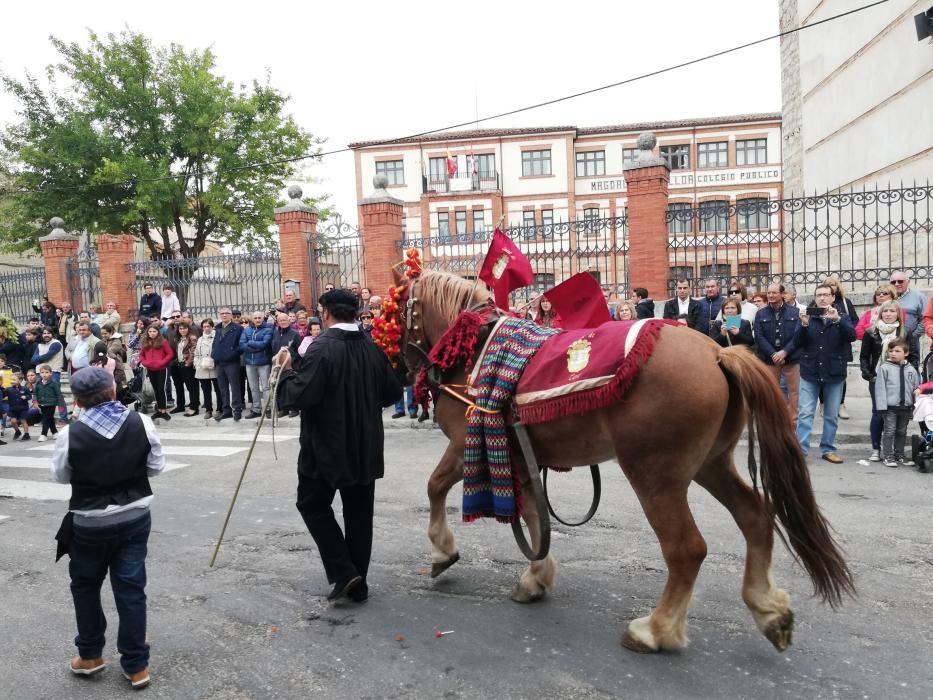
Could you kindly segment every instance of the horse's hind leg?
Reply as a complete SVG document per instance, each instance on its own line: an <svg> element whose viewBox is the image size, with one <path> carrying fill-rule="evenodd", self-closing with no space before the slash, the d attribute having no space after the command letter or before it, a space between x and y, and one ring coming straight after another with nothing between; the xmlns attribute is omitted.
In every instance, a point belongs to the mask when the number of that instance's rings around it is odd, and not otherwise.
<svg viewBox="0 0 933 700"><path fill-rule="evenodd" d="M651 652L663 649L678 649L687 646L687 613L695 581L706 554L706 544L695 523L686 498L689 482L665 476L665 468L660 465L653 467L641 461L637 472L623 468L638 497L648 520L657 535L668 570L668 579L657 605L649 616L633 620L629 625L621 643L626 647L639 652ZM675 462L673 458L667 461L668 465Z"/></svg>
<svg viewBox="0 0 933 700"><path fill-rule="evenodd" d="M742 592L743 600L751 611L757 626L770 642L781 652L792 642L793 616L790 606L790 597L785 591L775 587L770 572L774 534L774 522L760 495L754 491L737 474L730 452L706 463L696 477L696 481L707 490L730 511L747 542L747 553Z"/></svg>
<svg viewBox="0 0 933 700"><path fill-rule="evenodd" d="M553 557L549 555L542 560L532 561L522 574L511 594L511 599L520 603L530 603L540 600L552 587L556 573L557 565ZM522 517L529 531L532 549L537 551L540 545L540 520L538 514L536 501L529 477L525 474L522 484L523 506Z"/></svg>
<svg viewBox="0 0 933 700"><path fill-rule="evenodd" d="M460 559L456 546L454 536L447 523L446 502L450 489L463 478L462 445L452 440L448 446L441 460L435 468L428 482L428 494L430 505L430 516L428 536L432 544L432 578L439 575Z"/></svg>

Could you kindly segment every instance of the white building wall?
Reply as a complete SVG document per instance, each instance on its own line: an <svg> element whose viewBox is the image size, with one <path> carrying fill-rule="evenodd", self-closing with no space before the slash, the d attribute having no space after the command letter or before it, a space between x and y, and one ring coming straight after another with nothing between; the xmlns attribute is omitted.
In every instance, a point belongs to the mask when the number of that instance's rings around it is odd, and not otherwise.
<svg viewBox="0 0 933 700"><path fill-rule="evenodd" d="M571 185L567 180L567 138L560 137L551 139L531 139L518 142L506 142L502 144L502 162L508 164L502 177L503 195L508 196L546 194L557 191L567 191ZM537 149L551 149L551 176L522 177L522 151ZM503 168L497 163L501 174Z"/></svg>

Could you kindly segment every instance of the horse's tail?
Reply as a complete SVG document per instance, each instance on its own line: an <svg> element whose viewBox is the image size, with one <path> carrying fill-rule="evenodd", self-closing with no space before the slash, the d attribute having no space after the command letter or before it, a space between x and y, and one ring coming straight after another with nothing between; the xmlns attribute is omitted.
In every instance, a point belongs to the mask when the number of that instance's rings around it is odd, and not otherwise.
<svg viewBox="0 0 933 700"><path fill-rule="evenodd" d="M766 504L777 517L784 531L777 529L782 540L810 576L817 594L834 608L841 604L842 594L856 595L852 575L832 534L830 526L815 501L807 463L801 450L788 415L786 403L775 381L762 362L744 347L734 346L721 350L719 357L722 368L738 387L747 408L750 446L749 455L749 473L756 488L759 474ZM756 467L753 453L755 432L759 439L760 466Z"/></svg>

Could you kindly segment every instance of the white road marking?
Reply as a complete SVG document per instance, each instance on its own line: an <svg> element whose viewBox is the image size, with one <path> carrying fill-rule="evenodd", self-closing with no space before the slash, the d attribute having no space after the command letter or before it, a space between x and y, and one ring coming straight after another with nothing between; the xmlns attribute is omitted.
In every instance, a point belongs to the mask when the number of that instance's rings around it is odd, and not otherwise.
<svg viewBox="0 0 933 700"><path fill-rule="evenodd" d="M0 456L0 468L16 468L45 470L50 472L51 468L51 459L44 457L28 457L6 456ZM184 463L166 461L165 471L169 471L186 467L191 465Z"/></svg>
<svg viewBox="0 0 933 700"><path fill-rule="evenodd" d="M197 442L250 442L254 439L252 434L234 433L218 433L214 434L202 432L191 433L163 431L159 433L160 440L181 440ZM275 442L282 442L297 439L299 435L283 435L277 431L275 438ZM273 443L272 435L260 434L257 439L257 443Z"/></svg>
<svg viewBox="0 0 933 700"><path fill-rule="evenodd" d="M11 516L4 515L0 515L0 521L4 520L9 518Z"/></svg>
<svg viewBox="0 0 933 700"><path fill-rule="evenodd" d="M230 446L205 446L163 445L163 453L167 455L190 456L206 456L225 457L237 454L245 451L249 448L245 446L234 447ZM30 448L30 451L35 451L50 452L54 450L54 446L48 446L44 445L39 447Z"/></svg>
<svg viewBox="0 0 933 700"><path fill-rule="evenodd" d="M0 496L32 499L37 500L48 500L65 501L70 499L71 489L70 485L63 484L7 479L0 479Z"/></svg>

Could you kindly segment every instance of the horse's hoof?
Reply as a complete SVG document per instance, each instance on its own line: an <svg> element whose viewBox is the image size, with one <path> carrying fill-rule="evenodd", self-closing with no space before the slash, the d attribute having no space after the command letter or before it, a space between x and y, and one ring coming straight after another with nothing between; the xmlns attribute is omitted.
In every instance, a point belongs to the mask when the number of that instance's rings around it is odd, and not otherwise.
<svg viewBox="0 0 933 700"><path fill-rule="evenodd" d="M540 601L545 597L546 591L542 589L538 592L532 593L528 591L519 584L516 584L510 596L512 601L523 604L528 604Z"/></svg>
<svg viewBox="0 0 933 700"><path fill-rule="evenodd" d="M436 562L432 564L431 574L431 578L435 578L445 571L458 561L460 558L459 552L455 552L450 558L442 562Z"/></svg>
<svg viewBox="0 0 933 700"><path fill-rule="evenodd" d="M777 650L783 652L791 645L794 621L793 611L787 610L785 613L771 621L764 630L764 634Z"/></svg>
<svg viewBox="0 0 933 700"><path fill-rule="evenodd" d="M626 631L621 642L622 646L634 652L646 654L658 653L661 650L653 648L636 638L627 630Z"/></svg>

